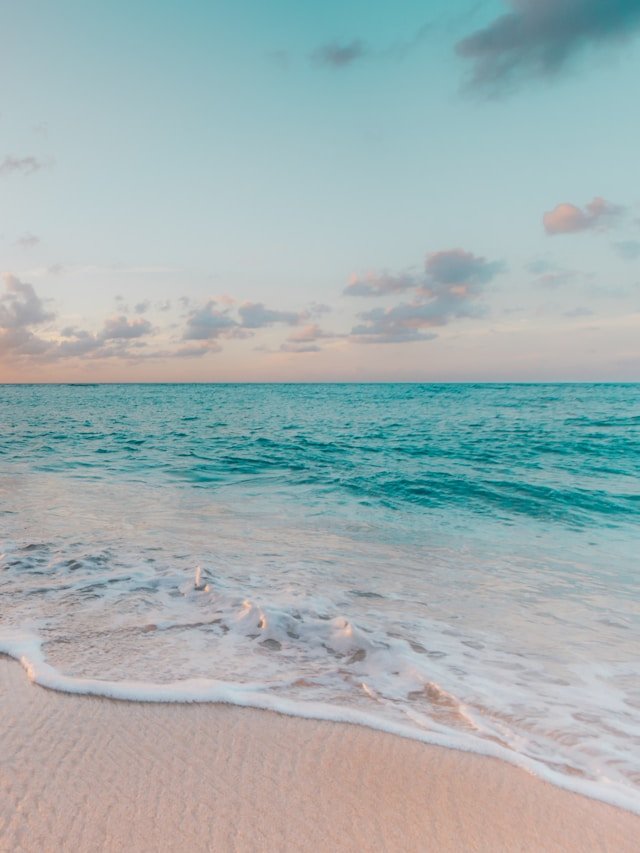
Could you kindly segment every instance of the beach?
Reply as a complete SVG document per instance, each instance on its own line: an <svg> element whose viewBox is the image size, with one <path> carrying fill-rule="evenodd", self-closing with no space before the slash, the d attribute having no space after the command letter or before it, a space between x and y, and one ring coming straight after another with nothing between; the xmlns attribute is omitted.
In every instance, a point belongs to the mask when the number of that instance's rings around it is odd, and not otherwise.
<svg viewBox="0 0 640 853"><path fill-rule="evenodd" d="M32 685L16 661L0 659L0 844L2 851L123 850L148 851L199 850L360 851L516 851L636 850L640 831L640 817L555 787L499 760L419 743L358 726L288 717L270 712L213 704L156 704L67 695Z"/></svg>
<svg viewBox="0 0 640 853"><path fill-rule="evenodd" d="M640 201L628 179L638 170L633 104L640 72L640 0L442 0L430 3L59 2L0 3L5 85L0 108L0 832L0 853L211 851L461 853L640 852Z"/></svg>

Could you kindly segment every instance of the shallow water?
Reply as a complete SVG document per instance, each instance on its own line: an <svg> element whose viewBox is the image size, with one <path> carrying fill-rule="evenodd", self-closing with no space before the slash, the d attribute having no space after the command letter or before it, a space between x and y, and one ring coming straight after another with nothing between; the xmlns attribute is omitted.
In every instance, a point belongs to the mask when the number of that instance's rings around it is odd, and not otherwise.
<svg viewBox="0 0 640 853"><path fill-rule="evenodd" d="M558 783L640 810L640 612L638 605L640 534L640 386L628 385L146 385L120 386L0 386L0 649L24 659L36 679L55 687L144 699L221 699L308 715L359 721L421 739L502 755Z"/></svg>

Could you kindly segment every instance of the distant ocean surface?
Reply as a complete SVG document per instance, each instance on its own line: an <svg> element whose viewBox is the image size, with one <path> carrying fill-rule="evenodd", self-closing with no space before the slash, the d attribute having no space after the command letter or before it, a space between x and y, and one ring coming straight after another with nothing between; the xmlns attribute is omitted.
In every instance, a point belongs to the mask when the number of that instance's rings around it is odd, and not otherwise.
<svg viewBox="0 0 640 853"><path fill-rule="evenodd" d="M0 650L17 658L39 683L58 689L140 700L227 701L307 716L357 722L421 740L501 756L558 784L640 812L640 385L380 385L192 385L0 386Z"/></svg>

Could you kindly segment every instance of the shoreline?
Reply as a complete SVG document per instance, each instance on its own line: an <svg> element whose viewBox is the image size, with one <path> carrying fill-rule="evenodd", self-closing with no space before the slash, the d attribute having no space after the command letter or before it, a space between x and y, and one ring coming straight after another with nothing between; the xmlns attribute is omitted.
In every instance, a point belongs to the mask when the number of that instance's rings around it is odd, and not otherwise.
<svg viewBox="0 0 640 853"><path fill-rule="evenodd" d="M107 680L64 675L47 663L41 653L40 642L36 637L18 633L13 639L0 641L0 657L19 664L30 683L52 692L83 697L100 698L115 702L178 705L220 705L257 710L289 717L358 727L411 741L426 746L433 746L497 760L523 771L554 787L622 810L640 818L640 803L629 794L616 788L606 791L602 783L579 777L556 771L544 764L489 740L430 732L420 732L398 723L385 723L371 714L344 706L332 707L314 702L305 702L252 690L251 686L214 680L196 679L164 683Z"/></svg>
<svg viewBox="0 0 640 853"><path fill-rule="evenodd" d="M262 845L281 850L532 850L565 851L582 849L633 850L640 835L640 816L555 786L497 758L422 743L360 726L288 716L268 711L217 704L142 703L60 693L32 684L17 661L0 657L0 748L3 758L0 849L49 849L163 850L252 849Z"/></svg>

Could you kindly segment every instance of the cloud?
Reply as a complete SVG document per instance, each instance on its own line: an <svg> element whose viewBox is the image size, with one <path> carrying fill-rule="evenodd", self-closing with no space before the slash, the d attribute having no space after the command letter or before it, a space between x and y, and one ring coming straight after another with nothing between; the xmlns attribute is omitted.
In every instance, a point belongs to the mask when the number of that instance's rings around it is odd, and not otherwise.
<svg viewBox="0 0 640 853"><path fill-rule="evenodd" d="M363 275L353 275L344 291L345 295L358 296L379 296L392 293L404 292L417 286L417 281L415 275L407 273L402 273L398 275L393 275L386 272L378 273L370 272Z"/></svg>
<svg viewBox="0 0 640 853"><path fill-rule="evenodd" d="M325 333L324 333L318 324L313 323L302 327L291 333L287 340L292 343L296 343L311 342L329 336Z"/></svg>
<svg viewBox="0 0 640 853"><path fill-rule="evenodd" d="M48 343L39 337L32 331L32 327L40 325L53 319L55 315L46 309L44 302L37 295L32 285L21 281L11 274L3 274L4 291L0 296L0 353L7 355L15 355L34 356L39 355L47 349Z"/></svg>
<svg viewBox="0 0 640 853"><path fill-rule="evenodd" d="M60 331L60 336L65 339L54 343L50 341L48 354L50 360L55 360L61 358L86 357L90 355L94 356L97 352L103 354L103 341L97 336L92 334L87 331L73 327L66 327Z"/></svg>
<svg viewBox="0 0 640 853"><path fill-rule="evenodd" d="M285 341L278 347L274 349L264 344L254 347L255 351L267 353L276 353L280 352L291 353L311 353L323 351L318 342L322 340L334 340L348 336L344 335L326 332L316 323L309 323L292 331Z"/></svg>
<svg viewBox="0 0 640 853"><path fill-rule="evenodd" d="M468 251L457 248L427 254L423 271L419 276L413 273L369 275L364 278L352 280L345 293L359 296L380 296L410 290L414 292L413 301L388 308L376 308L358 315L363 322L352 329L351 336L356 342L371 343L391 343L427 340L434 337L433 333L425 333L426 329L445 325L456 318L477 316L481 311L477 301L486 285L504 268L501 262L489 261Z"/></svg>
<svg viewBox="0 0 640 853"><path fill-rule="evenodd" d="M221 293L215 297L216 301L227 308L231 308L236 306L238 304L238 300L234 297L227 293Z"/></svg>
<svg viewBox="0 0 640 853"><path fill-rule="evenodd" d="M44 168L44 164L34 156L16 157L8 154L0 164L0 175L20 174L24 176L29 176Z"/></svg>
<svg viewBox="0 0 640 853"><path fill-rule="evenodd" d="M422 290L431 295L442 295L446 293L463 296L469 295L491 280L503 267L502 262L490 262L483 258L458 248L429 254L426 259L425 266L426 279L422 286Z"/></svg>
<svg viewBox="0 0 640 853"><path fill-rule="evenodd" d="M49 349L49 343L41 338L25 327L4 329L0 325L0 354L8 356L37 356L41 355Z"/></svg>
<svg viewBox="0 0 640 853"><path fill-rule="evenodd" d="M0 296L0 352L8 357L30 357L42 361L54 361L61 358L82 357L104 358L117 356L131 358L146 344L138 339L152 332L151 324L142 318L130 320L123 315L111 317L106 320L101 331L96 334L71 326L61 329L56 338L43 337L33 329L55 320L55 314L46 307L45 301L38 296L31 284L21 281L14 276L3 274L4 291Z"/></svg>
<svg viewBox="0 0 640 853"><path fill-rule="evenodd" d="M215 301L209 300L204 306L194 309L189 313L185 330L183 334L183 340L187 341L196 340L212 340L227 335L238 327L238 323L229 316L228 310L217 310Z"/></svg>
<svg viewBox="0 0 640 853"><path fill-rule="evenodd" d="M320 316L324 314L331 313L332 310L330 306L322 303L312 302L307 305L307 313L311 316Z"/></svg>
<svg viewBox="0 0 640 853"><path fill-rule="evenodd" d="M621 257L628 260L634 260L640 257L640 241L634 240L627 240L614 243L614 248Z"/></svg>
<svg viewBox="0 0 640 853"><path fill-rule="evenodd" d="M421 330L443 324L447 321L432 304L416 302L411 304L403 303L394 307L385 309L377 308L359 315L364 322L354 327L351 333L354 340L360 343L402 343L428 340L434 338L436 334L430 333L426 334Z"/></svg>
<svg viewBox="0 0 640 853"><path fill-rule="evenodd" d="M377 48L373 48L357 37L350 41L340 42L333 41L320 46L310 57L315 64L339 70L346 68L365 59L369 59L377 61L400 61L421 46L424 42L434 31L433 23L428 22L423 24L406 38Z"/></svg>
<svg viewBox="0 0 640 853"><path fill-rule="evenodd" d="M295 330L289 335L287 339L280 347L280 351L294 353L319 352L322 348L317 342L324 339L334 339L341 336L324 332L317 323L310 323Z"/></svg>
<svg viewBox="0 0 640 853"><path fill-rule="evenodd" d="M139 339L150 334L153 330L151 324L140 317L130 321L123 315L107 318L101 330L96 334L71 326L61 329L58 335L66 340L52 342L48 354L51 359L75 357L107 358L120 357L127 358L140 357L140 353L133 351L147 345Z"/></svg>
<svg viewBox="0 0 640 853"><path fill-rule="evenodd" d="M40 238L35 235L29 233L23 235L16 240L14 244L18 247L28 251L32 249L40 243Z"/></svg>
<svg viewBox="0 0 640 853"><path fill-rule="evenodd" d="M323 45L314 52L313 57L314 61L318 64L336 69L341 69L351 65L367 56L368 50L362 41L355 39L350 42L344 43L333 42Z"/></svg>
<svg viewBox="0 0 640 853"><path fill-rule="evenodd" d="M240 316L243 328L252 329L262 328L278 323L283 323L289 325L295 325L300 322L304 315L299 313L277 310L266 308L263 303L257 303L245 302L239 307L238 312Z"/></svg>
<svg viewBox="0 0 640 853"><path fill-rule="evenodd" d="M492 20L486 27L479 29L457 43L456 50L459 55L471 63L470 87L493 95L516 85L528 78L554 76L564 69L572 58L586 48L622 41L631 37L640 27L640 0L509 0L510 10Z"/></svg>
<svg viewBox="0 0 640 853"><path fill-rule="evenodd" d="M186 358L194 358L201 357L212 352L216 352L221 351L222 348L216 344L210 344L206 346L192 346L182 347L168 354L173 357Z"/></svg>
<svg viewBox="0 0 640 853"><path fill-rule="evenodd" d="M152 329L150 322L145 319L140 318L130 321L123 315L110 317L106 320L102 331L99 337L100 341L119 340L128 340L141 337L150 333Z"/></svg>
<svg viewBox="0 0 640 853"><path fill-rule="evenodd" d="M5 290L0 299L0 329L14 329L25 328L43 323L52 319L55 315L46 309L43 300L38 297L32 285L21 281L11 274L3 274L2 278L4 282Z"/></svg>
<svg viewBox="0 0 640 853"><path fill-rule="evenodd" d="M0 294L0 353L7 361L27 359L39 364L52 363L62 359L121 359L129 361L176 358L196 358L221 351L224 339L253 337L257 330L279 323L292 327L290 336L280 349L287 352L312 352L320 349L318 340L335 336L327 334L312 320L313 314L309 311L294 312L271 309L260 303L244 302L238 307L234 300L227 298L222 301L211 299L200 305L188 304L184 327L179 341L174 330L179 328L177 324L165 323L163 329L156 329L141 313L155 306L164 309L165 303L140 302L130 314L120 298L116 298L117 312L106 318L96 331L69 324L61 328L54 323L56 316L38 295L32 285L21 281L14 276L4 274L4 290ZM157 333L162 331L173 342L169 348L160 348ZM324 306L314 306L316 314L324 313ZM48 323L43 333L37 328Z"/></svg>
<svg viewBox="0 0 640 853"><path fill-rule="evenodd" d="M353 276L344 291L345 295L372 297L405 292L412 290L424 295L433 296L459 293L468 293L479 288L493 278L502 268L501 262L490 262L483 258L461 249L457 248L428 254L425 260L423 273L418 274L411 272L404 272L397 274L370 272L363 276Z"/></svg>
<svg viewBox="0 0 640 853"><path fill-rule="evenodd" d="M544 229L548 235L566 234L595 229L604 229L625 210L622 206L612 204L601 197L596 197L583 208L580 208L573 204L567 202L559 204L552 210L544 213L543 218Z"/></svg>
<svg viewBox="0 0 640 853"><path fill-rule="evenodd" d="M322 348L317 345L310 343L298 343L287 341L280 346L280 351L290 353L305 353L320 352Z"/></svg>

